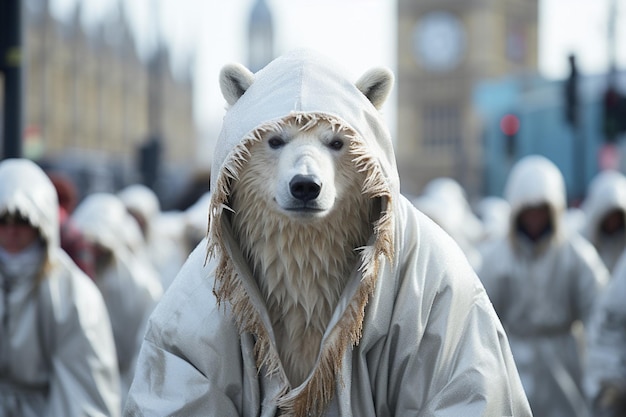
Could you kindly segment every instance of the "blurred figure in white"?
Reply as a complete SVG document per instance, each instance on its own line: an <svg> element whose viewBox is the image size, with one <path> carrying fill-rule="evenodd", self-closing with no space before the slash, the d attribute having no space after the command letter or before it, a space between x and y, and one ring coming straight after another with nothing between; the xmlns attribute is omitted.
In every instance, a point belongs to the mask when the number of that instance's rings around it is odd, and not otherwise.
<svg viewBox="0 0 626 417"><path fill-rule="evenodd" d="M573 206L567 208L564 217L564 226L567 233L574 233L583 234L586 221L586 213L582 208Z"/></svg>
<svg viewBox="0 0 626 417"><path fill-rule="evenodd" d="M485 254L479 275L508 334L512 352L534 415L545 417L567 417L588 416L587 402L582 390L582 359L577 338L573 332L573 326L587 320L597 295L608 278L608 272L594 247L578 234L567 234L564 229L563 218L566 206L565 186L561 172L552 162L541 156L531 155L520 160L512 169L505 188L505 196L511 207L508 233Z"/></svg>
<svg viewBox="0 0 626 417"><path fill-rule="evenodd" d="M169 235L167 230L159 230L159 219L162 214L159 201L154 191L142 184L134 184L128 186L119 192L118 196L124 204L129 213L135 218L140 227L145 243L148 258L160 275L163 288L167 289L185 261L188 253L182 249L180 244Z"/></svg>
<svg viewBox="0 0 626 417"><path fill-rule="evenodd" d="M186 212L179 210L169 210L167 211L162 211L153 225L164 238L172 242L176 247L182 259L186 260L187 256L191 253L191 250L187 250L185 245L184 236L186 225Z"/></svg>
<svg viewBox="0 0 626 417"><path fill-rule="evenodd" d="M596 175L589 185L587 195L582 206L586 215L586 219L583 230L583 235L594 245L608 269L613 270L620 256L626 247L626 176L617 171L605 170Z"/></svg>
<svg viewBox="0 0 626 417"><path fill-rule="evenodd" d="M458 227L458 233L463 235L468 242L475 244L483 238L483 232L481 222L474 213L469 202L465 191L461 185L454 179L446 177L442 177L434 179L427 184L422 193L424 195L434 196L441 199L452 206L456 206L460 211L461 215L456 221L455 227Z"/></svg>
<svg viewBox="0 0 626 417"><path fill-rule="evenodd" d="M138 227L119 198L113 194L105 193L95 193L86 197L77 207L72 216L77 226L96 247L96 271L95 282L103 296L109 312L118 356L118 363L121 381L122 401L123 403L134 375L135 362L148 318L162 295L163 289L159 278L150 266L146 264L130 249L140 243L140 233Z"/></svg>
<svg viewBox="0 0 626 417"><path fill-rule="evenodd" d="M473 212L461 185L453 179L445 177L440 177L429 182L419 196L411 201L415 206L439 225L456 241L463 251L474 269L479 269L481 262L481 256L476 246L483 236L482 224Z"/></svg>
<svg viewBox="0 0 626 417"><path fill-rule="evenodd" d="M476 213L482 224L483 235L482 239L478 242L477 247L481 255L487 250L493 242L496 242L507 234L509 226L510 216L510 204L503 198L495 196L488 196L481 199L477 204L475 208Z"/></svg>
<svg viewBox="0 0 626 417"><path fill-rule="evenodd" d="M190 252L194 249L201 240L207 235L208 223L208 214L211 197L211 192L206 192L191 206L184 212L185 223L184 238L186 245Z"/></svg>
<svg viewBox="0 0 626 417"><path fill-rule="evenodd" d="M115 346L109 318L102 296L92 281L60 247L59 207L56 190L47 175L32 161L24 159L7 159L0 164L0 415L25 417L46 416L80 417L85 416L119 416L121 412L119 379Z"/></svg>
<svg viewBox="0 0 626 417"><path fill-rule="evenodd" d="M626 269L626 251L616 264L611 280L598 299L588 327L587 364L586 370L585 387L595 416L618 417L626 415Z"/></svg>

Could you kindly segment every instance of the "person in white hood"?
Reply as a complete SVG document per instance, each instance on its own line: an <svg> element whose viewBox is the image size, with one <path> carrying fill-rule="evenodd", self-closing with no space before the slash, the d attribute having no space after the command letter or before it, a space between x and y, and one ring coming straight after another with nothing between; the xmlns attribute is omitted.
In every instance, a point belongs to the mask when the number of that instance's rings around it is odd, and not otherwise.
<svg viewBox="0 0 626 417"><path fill-rule="evenodd" d="M119 416L121 411L116 352L109 318L102 296L90 278L84 274L60 247L60 233L57 195L54 186L43 170L28 159L6 159L0 165L0 415L27 417L58 416L70 417L97 416Z"/></svg>
<svg viewBox="0 0 626 417"><path fill-rule="evenodd" d="M222 416L409 416L531 416L503 329L476 275L456 243L400 194L399 181L391 139L378 109L391 87L392 74L385 70L372 71L355 83L334 64L314 52L297 50L273 61L257 73L246 75L242 66L227 66L221 73L222 90L230 105L216 147L212 171L209 237L198 245L153 313L146 333L124 414L128 416L185 415ZM338 279L345 281L319 343L309 347L319 352L305 378L292 378L278 348L289 348L277 337L284 322L272 322L272 310L264 297L281 294L281 287L269 292L257 284L251 261L241 249L247 239L230 225L234 222L232 191L255 155L248 152L248 146L281 147L280 137L262 141L262 135L294 120L313 123L327 123L351 134L341 153L352 173L362 172L365 182L356 189L374 217L362 222L369 232L348 273ZM335 210L321 218L301 216L299 221L326 236L340 236L341 232L328 226L328 219L359 217L360 213ZM283 216L287 227L298 227L287 213L270 208L256 213L262 216ZM280 244L278 237L262 241L268 250ZM294 247L284 247L282 257L290 260ZM236 89L231 79L249 78ZM295 261L307 265L316 261L303 258ZM255 214L256 207L239 207ZM316 248L308 247L312 259ZM302 361L309 357L303 350Z"/></svg>
<svg viewBox="0 0 626 417"><path fill-rule="evenodd" d="M594 311L588 327L587 336L587 357L585 379L585 390L595 416L617 417L626 415L626 268L626 253L625 251L616 264L611 280L600 295L594 307Z"/></svg>
<svg viewBox="0 0 626 417"><path fill-rule="evenodd" d="M132 235L134 240L141 239L138 227L119 198L113 194L103 192L88 195L77 207L72 216L77 227L96 248L96 272L94 280L102 294L110 315L117 354L121 383L122 405L133 377L136 359L147 320L162 295L163 289L159 278L152 268L134 254L131 249L136 242L131 241Z"/></svg>
<svg viewBox="0 0 626 417"><path fill-rule="evenodd" d="M162 214L159 200L153 190L142 184L133 184L124 188L117 194L129 212L139 224L145 247L147 258L159 273L163 288L167 289L182 266L188 253L174 240L158 229L159 218Z"/></svg>
<svg viewBox="0 0 626 417"><path fill-rule="evenodd" d="M422 195L432 197L449 207L448 210L453 210L457 213L449 220L450 225L453 229L451 234L454 238L467 243L467 245L475 245L484 238L484 228L480 220L474 213L470 204L465 190L457 180L447 177L437 177L429 182L424 188Z"/></svg>
<svg viewBox="0 0 626 417"><path fill-rule="evenodd" d="M588 192L582 206L585 218L582 234L594 245L609 271L613 271L618 259L626 247L626 176L619 171L611 170L605 170L597 174L591 182L588 188Z"/></svg>
<svg viewBox="0 0 626 417"><path fill-rule="evenodd" d="M561 172L554 164L543 156L531 155L519 160L510 173L505 190L505 197L510 205L510 220L508 233L484 255L482 267L479 274L508 335L515 360L533 412L536 416L549 417L586 416L588 412L581 384L581 354L571 328L574 324L588 319L595 298L608 278L608 272L592 245L577 233L567 234L561 221L566 207L564 182Z"/></svg>

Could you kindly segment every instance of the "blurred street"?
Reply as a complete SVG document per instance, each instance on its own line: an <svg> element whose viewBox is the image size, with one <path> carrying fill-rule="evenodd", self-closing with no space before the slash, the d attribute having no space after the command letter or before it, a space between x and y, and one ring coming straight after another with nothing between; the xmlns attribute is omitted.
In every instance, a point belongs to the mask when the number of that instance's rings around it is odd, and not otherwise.
<svg viewBox="0 0 626 417"><path fill-rule="evenodd" d="M0 251L2 331L9 332L9 312L21 310L21 301L8 300L17 276L47 274L46 256L58 245L69 255L71 273L98 283L111 318L113 335L105 325L94 330L111 348L93 355L106 364L111 351L120 354L107 378L121 384L122 404L129 388L147 320L195 247L207 237L211 171L229 171L218 213L237 199L229 188L238 181L238 164L212 166L213 160L228 161L216 146L226 109L248 91L253 75L222 96L217 74L228 63L239 62L258 75L274 59L297 48L310 48L325 53L356 80L373 66L390 68L395 84L380 110L392 142L378 128L374 140L388 140L377 150L393 148L389 166L375 168L392 178L398 168L400 202L409 206L399 218L436 223L461 250L468 271L481 282L509 338L524 389L537 416L592 416L597 410L626 408L626 312L624 308L626 269L626 0L393 0L1 0L0 17L0 192ZM0 336L0 416L3 411L2 383L14 364L5 353L22 354ZM378 106L358 83L353 93L375 112ZM385 216L374 222L369 211L365 226L394 228ZM366 201L378 203L393 192L385 189ZM37 313L29 313L18 328L29 328ZM86 328L84 350L94 349ZM250 249L236 261L250 262ZM115 275L117 286L101 285ZM51 204L54 186L60 207ZM406 255L422 269L418 255ZM490 326L497 322L486 312ZM354 161L365 156L353 152Z"/></svg>

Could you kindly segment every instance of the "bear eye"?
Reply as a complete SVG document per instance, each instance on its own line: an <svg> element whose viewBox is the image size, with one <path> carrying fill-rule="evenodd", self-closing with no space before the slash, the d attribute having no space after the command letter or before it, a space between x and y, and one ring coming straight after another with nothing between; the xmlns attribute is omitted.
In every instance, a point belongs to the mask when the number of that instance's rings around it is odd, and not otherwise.
<svg viewBox="0 0 626 417"><path fill-rule="evenodd" d="M285 142L281 137L277 136L272 136L268 141L269 146L273 149L277 149L285 145Z"/></svg>
<svg viewBox="0 0 626 417"><path fill-rule="evenodd" d="M328 146L332 149L335 150L339 150L343 148L344 142L342 139L338 138L334 138L329 142Z"/></svg>

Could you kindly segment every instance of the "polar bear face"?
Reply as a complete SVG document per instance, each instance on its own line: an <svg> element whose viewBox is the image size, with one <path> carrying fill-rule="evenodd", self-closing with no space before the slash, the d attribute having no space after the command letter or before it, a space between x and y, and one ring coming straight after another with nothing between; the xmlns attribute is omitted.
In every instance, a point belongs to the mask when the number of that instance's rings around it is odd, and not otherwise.
<svg viewBox="0 0 626 417"><path fill-rule="evenodd" d="M243 171L235 188L235 200L251 204L259 204L281 216L286 216L304 221L324 218L338 206L347 207L342 202L349 194L360 194L363 176L355 173L355 167L349 152L350 136L347 131L338 130L323 120L313 124L300 125L295 119L282 124L279 130L265 132L261 141L253 145L250 150L251 158Z"/></svg>

